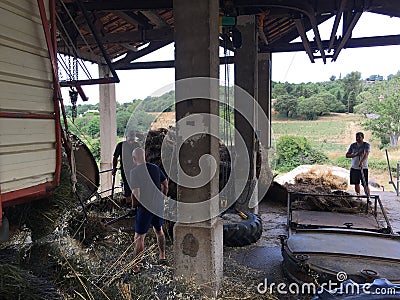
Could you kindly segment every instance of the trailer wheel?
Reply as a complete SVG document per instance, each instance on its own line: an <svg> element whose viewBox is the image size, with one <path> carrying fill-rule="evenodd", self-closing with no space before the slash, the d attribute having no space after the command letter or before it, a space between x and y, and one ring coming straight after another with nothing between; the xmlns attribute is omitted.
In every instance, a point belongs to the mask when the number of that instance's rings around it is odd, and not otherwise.
<svg viewBox="0 0 400 300"><path fill-rule="evenodd" d="M225 246L232 247L240 247L244 246L249 245L258 241L262 234L262 222L260 217L256 215L249 212L242 212L248 218L244 219L237 213L225 213L222 217L224 221L223 230L223 241Z"/></svg>

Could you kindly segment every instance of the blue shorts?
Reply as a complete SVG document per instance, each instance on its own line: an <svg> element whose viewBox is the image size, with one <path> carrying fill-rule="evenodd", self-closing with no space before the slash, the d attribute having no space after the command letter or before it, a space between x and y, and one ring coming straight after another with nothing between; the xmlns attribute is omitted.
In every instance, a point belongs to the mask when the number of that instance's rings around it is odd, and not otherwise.
<svg viewBox="0 0 400 300"><path fill-rule="evenodd" d="M151 224L155 229L156 231L160 231L163 223L163 219L160 217L152 213L145 208L143 206L139 205L136 216L135 223L135 232L139 234L146 234L149 229Z"/></svg>

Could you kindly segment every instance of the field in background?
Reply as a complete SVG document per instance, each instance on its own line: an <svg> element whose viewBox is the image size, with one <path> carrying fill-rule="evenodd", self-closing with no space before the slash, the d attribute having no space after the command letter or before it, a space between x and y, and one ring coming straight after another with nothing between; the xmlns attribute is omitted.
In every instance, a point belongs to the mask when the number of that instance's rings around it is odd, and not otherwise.
<svg viewBox="0 0 400 300"><path fill-rule="evenodd" d="M393 190L392 186L388 184L389 178L389 174L387 168L385 149L379 150L380 140L372 135L370 131L366 130L360 125L362 119L358 116L353 114L330 114L332 115L320 117L318 120L308 121L288 119L273 118L272 123L272 128L275 140L278 140L280 136L287 135L304 136L312 143L314 147L322 151L333 161L342 167L349 168L350 164L350 159L345 159L345 154L350 144L355 142L355 136L356 132L360 131L364 132L365 140L371 144L370 163L370 177L380 184L385 186L385 190ZM391 168L395 167L395 162L400 161L400 149L389 149L389 156L391 163Z"/></svg>

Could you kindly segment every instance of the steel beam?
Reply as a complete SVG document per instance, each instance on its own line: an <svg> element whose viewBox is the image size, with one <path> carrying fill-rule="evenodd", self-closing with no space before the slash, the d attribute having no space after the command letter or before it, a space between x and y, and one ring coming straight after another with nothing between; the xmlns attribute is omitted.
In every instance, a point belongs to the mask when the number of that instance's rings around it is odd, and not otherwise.
<svg viewBox="0 0 400 300"><path fill-rule="evenodd" d="M175 61L173 60L168 60L166 61L162 61L142 62L130 63L120 64L115 68L118 70L124 70L143 69L148 69L167 68L171 68L175 67ZM235 63L234 62L234 58L233 56L230 56L226 57L221 57L219 58L220 62L221 65L226 63L231 64Z"/></svg>

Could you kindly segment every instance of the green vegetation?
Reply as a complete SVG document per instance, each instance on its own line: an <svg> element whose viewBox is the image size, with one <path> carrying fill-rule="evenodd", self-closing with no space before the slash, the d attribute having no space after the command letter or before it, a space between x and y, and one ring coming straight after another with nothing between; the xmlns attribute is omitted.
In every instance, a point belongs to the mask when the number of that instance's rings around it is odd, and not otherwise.
<svg viewBox="0 0 400 300"><path fill-rule="evenodd" d="M323 115L333 112L348 112L352 113L355 105L357 105L357 97L363 89L363 82L359 72L352 72L341 79L336 80L336 77L332 76L329 82L292 84L288 83L272 83L272 96L277 100L274 106L274 110L289 118L300 118L308 120L314 120Z"/></svg>
<svg viewBox="0 0 400 300"><path fill-rule="evenodd" d="M322 164L328 162L328 157L323 153L318 150L314 149L309 141L305 137L299 136L283 136L279 138L276 147L277 156L276 159L276 166L278 171L282 172L289 171L293 169L298 166L305 164L315 164L317 163Z"/></svg>
<svg viewBox="0 0 400 300"><path fill-rule="evenodd" d="M275 138L278 138L283 135L292 135L297 134L301 131L301 135L308 139L312 143L314 147L321 148L343 150L343 146L339 144L341 137L345 134L347 123L343 121L339 122L336 120L329 121L323 120L317 120L315 121L301 121L279 122L273 122L272 128Z"/></svg>
<svg viewBox="0 0 400 300"><path fill-rule="evenodd" d="M355 107L355 112L365 115L363 126L368 129L381 140L381 147L386 147L388 146L397 147L400 134L400 96L398 91L400 84L400 74L393 76L388 80L380 82L371 87L365 92L359 95L363 101Z"/></svg>

